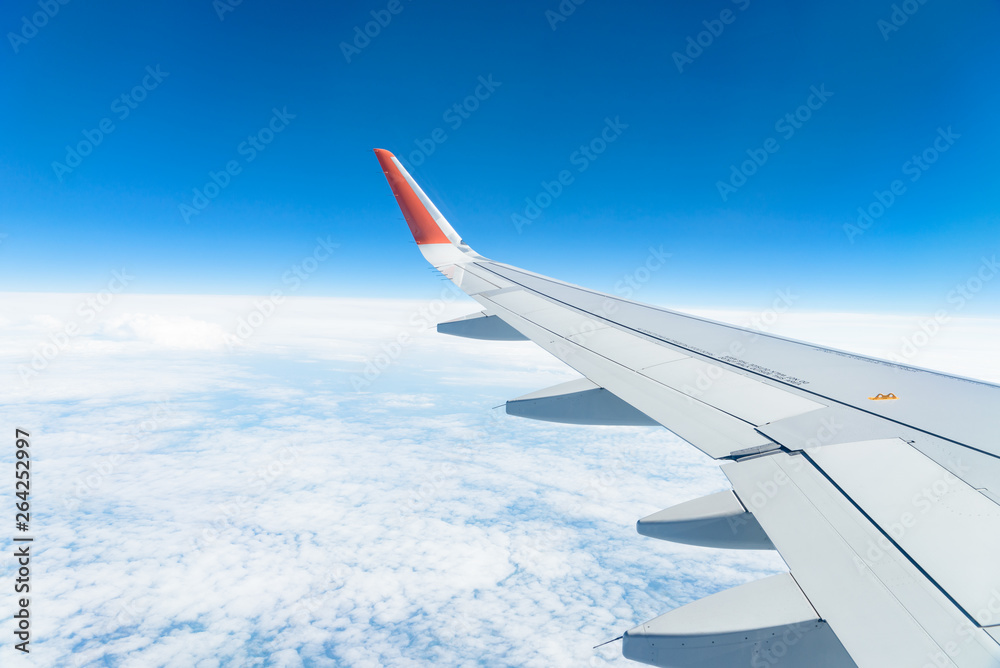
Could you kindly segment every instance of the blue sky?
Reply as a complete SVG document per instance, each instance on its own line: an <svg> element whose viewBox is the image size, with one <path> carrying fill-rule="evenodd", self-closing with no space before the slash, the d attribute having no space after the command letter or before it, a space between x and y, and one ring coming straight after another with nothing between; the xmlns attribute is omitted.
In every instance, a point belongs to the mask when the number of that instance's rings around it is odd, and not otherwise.
<svg viewBox="0 0 1000 668"><path fill-rule="evenodd" d="M327 236L339 245L337 256L309 278L302 295L424 296L441 289L415 249L370 149L381 146L409 159L420 146L435 148L408 160L416 177L473 247L495 259L607 291L642 263L651 246L673 253L668 268L655 276L640 299L666 304L755 308L786 287L800 295L799 308L931 313L994 252L998 227L996 173L1000 9L995 1L915 2L896 12L888 1L823 4L740 2L623 4L588 0L557 22L558 3L425 3L402 0L392 15L386 3L241 3L219 17L219 3L67 3L36 32L23 26L39 9L37 2L7 2L0 17L4 31L1 122L7 130L0 154L0 275L6 290L92 292L105 285L112 270L125 266L135 275L134 292L255 294L281 287L281 276ZM239 170L202 211L185 219L179 208L232 160ZM511 222L565 169L574 179L527 227ZM863 233L852 237L844 230L898 179L903 189ZM70 172L54 164L105 120L114 127ZM774 149L743 185L721 197L718 183L767 145ZM627 125L604 152L583 163L573 153L599 136L607 118ZM343 53L374 13L392 19L362 49ZM254 157L240 144L269 125L277 108L281 130ZM500 83L460 120L448 110L475 93L481 77ZM1000 300L989 285L968 305L968 313L995 313ZM925 171L906 163L927 149L937 159ZM126 118L120 97L147 82ZM809 118L793 128L775 123L797 112ZM832 94L810 99L812 87ZM439 127L447 139L430 140Z"/></svg>

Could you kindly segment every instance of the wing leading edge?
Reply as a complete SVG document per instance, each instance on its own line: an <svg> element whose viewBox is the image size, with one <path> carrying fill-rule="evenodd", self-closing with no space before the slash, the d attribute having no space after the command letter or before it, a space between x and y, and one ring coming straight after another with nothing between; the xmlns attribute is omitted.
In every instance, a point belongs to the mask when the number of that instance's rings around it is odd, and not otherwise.
<svg viewBox="0 0 1000 668"><path fill-rule="evenodd" d="M640 533L663 539L715 547L777 549L792 571L786 579L753 583L680 608L625 633L622 650L627 657L659 666L728 666L747 661L752 665L813 666L952 666L964 668L1000 666L1000 569L993 568L1000 546L1000 444L994 439L991 418L1000 401L998 386L803 343L613 297L488 260L470 249L391 152L376 148L377 158L424 258L485 309L460 324L445 323L440 331L483 339L529 339L581 373L583 379L508 402L508 413L539 419L586 424L660 424L723 464L734 489L657 513L639 522ZM757 613L766 599L781 607L763 621Z"/></svg>

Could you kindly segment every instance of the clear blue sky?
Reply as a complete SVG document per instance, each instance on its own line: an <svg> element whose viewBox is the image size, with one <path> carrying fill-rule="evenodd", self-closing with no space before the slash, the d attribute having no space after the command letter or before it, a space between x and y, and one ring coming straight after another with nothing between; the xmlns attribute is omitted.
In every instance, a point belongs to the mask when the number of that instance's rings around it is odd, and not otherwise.
<svg viewBox="0 0 1000 668"><path fill-rule="evenodd" d="M911 0L904 15L887 2L799 3L795 2L617 3L587 0L562 22L553 18L559 2L410 2L350 2L241 3L219 17L220 1L68 3L32 31L39 3L19 0L4 3L0 117L5 133L0 152L0 275L5 290L93 292L106 285L112 269L126 266L136 277L132 292L262 293L281 286L281 274L311 251L319 235L340 244L337 256L311 277L302 294L423 296L441 289L413 245L371 150L382 146L406 158L439 127L447 137L431 154L410 161L415 175L470 244L489 257L608 291L660 244L673 257L639 298L668 304L754 307L778 288L793 287L805 308L931 312L998 247L998 205L1000 6L992 1ZM853 244L843 229L897 179L905 189ZM231 160L240 170L203 210L185 220L179 208ZM517 229L511 220L563 170L574 179L529 226ZM114 127L70 172L53 166L105 119ZM607 117L628 125L603 153L583 163L573 151L599 137ZM243 142L269 124L275 107L294 115L256 156ZM750 153L768 158L744 184L722 197L719 186ZM479 76L500 83L465 119L448 110L476 92ZM344 48L373 16L390 20L369 43L345 56ZM907 163L950 129L947 148L926 171ZM977 295L975 311L997 311L1000 279ZM810 100L815 107L798 127L775 123ZM825 87L829 99L810 98L810 89Z"/></svg>

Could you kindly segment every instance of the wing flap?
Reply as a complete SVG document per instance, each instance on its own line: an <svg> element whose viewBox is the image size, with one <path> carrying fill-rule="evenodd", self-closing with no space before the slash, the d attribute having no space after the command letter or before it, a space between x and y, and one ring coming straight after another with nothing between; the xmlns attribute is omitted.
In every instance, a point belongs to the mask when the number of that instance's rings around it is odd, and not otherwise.
<svg viewBox="0 0 1000 668"><path fill-rule="evenodd" d="M767 533L821 618L825 619L859 666L957 666L963 668L984 668L1000 662L1000 647L968 618L923 572L893 545L883 542L884 535L805 456L782 453L722 465L740 498Z"/></svg>
<svg viewBox="0 0 1000 668"><path fill-rule="evenodd" d="M891 539L979 624L985 626L1000 622L1000 507L954 475L900 439L884 439L817 448L810 455L818 465L889 536L876 547L880 550Z"/></svg>

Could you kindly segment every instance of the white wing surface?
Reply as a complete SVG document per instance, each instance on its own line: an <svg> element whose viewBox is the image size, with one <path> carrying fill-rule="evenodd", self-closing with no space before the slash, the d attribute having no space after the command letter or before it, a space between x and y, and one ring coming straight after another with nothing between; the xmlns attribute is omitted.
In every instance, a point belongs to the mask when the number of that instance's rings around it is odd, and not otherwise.
<svg viewBox="0 0 1000 668"><path fill-rule="evenodd" d="M753 582L684 606L625 632L622 651L628 658L663 667L780 666L784 668L847 667L877 668L1000 667L1000 443L996 428L1000 387L765 334L606 295L489 260L469 248L392 154L378 148L375 153L421 252L430 263L482 306L483 311L439 326L441 332L481 339L529 339L582 374L582 379L507 402L508 413L537 419L584 424L660 424L719 462L733 489L675 506L638 521L639 533L675 542L735 549L777 549L791 573Z"/></svg>

